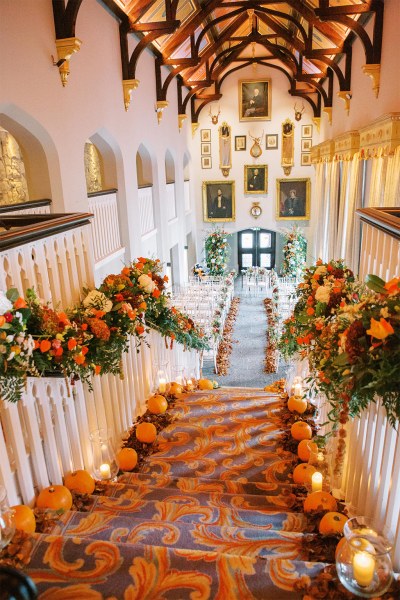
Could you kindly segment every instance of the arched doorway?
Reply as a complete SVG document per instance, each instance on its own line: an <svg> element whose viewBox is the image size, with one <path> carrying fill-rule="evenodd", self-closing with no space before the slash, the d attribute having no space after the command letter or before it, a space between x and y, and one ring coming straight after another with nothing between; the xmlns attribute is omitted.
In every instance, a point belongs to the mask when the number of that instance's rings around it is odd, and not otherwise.
<svg viewBox="0 0 400 600"><path fill-rule="evenodd" d="M239 271L254 266L258 266L270 269L275 268L276 232L255 227L238 232L238 259Z"/></svg>

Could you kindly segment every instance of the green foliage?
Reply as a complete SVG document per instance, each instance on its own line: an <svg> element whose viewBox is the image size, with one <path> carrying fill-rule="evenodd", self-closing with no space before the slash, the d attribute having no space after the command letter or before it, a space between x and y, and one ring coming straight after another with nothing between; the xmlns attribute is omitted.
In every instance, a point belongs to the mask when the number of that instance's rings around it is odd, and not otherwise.
<svg viewBox="0 0 400 600"><path fill-rule="evenodd" d="M285 241L285 244L283 248L283 256L284 254L282 269L282 276L297 278L301 276L305 265L306 260L307 242L300 227L294 226L292 229L283 233Z"/></svg>
<svg viewBox="0 0 400 600"><path fill-rule="evenodd" d="M219 276L227 273L227 265L231 250L228 241L229 234L222 229L217 228L205 238L205 243L206 263L209 275L214 276Z"/></svg>

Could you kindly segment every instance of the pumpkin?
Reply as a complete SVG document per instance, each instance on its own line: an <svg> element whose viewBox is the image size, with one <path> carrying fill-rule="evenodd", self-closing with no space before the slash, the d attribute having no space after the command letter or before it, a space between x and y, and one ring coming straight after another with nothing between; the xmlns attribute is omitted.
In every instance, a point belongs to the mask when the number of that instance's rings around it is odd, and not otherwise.
<svg viewBox="0 0 400 600"><path fill-rule="evenodd" d="M212 380L206 379L199 379L198 384L199 391L200 390L212 390L214 389Z"/></svg>
<svg viewBox="0 0 400 600"><path fill-rule="evenodd" d="M57 511L67 511L71 509L73 501L70 490L66 486L60 485L55 485L44 488L39 494L36 501L37 508L46 509L51 509Z"/></svg>
<svg viewBox="0 0 400 600"><path fill-rule="evenodd" d="M301 463L294 468L293 475L293 479L294 483L301 485L306 484L310 484L312 475L316 472L316 468L312 465L305 463Z"/></svg>
<svg viewBox="0 0 400 600"><path fill-rule="evenodd" d="M316 443L311 441L312 440L304 439L299 442L297 450L298 457L304 462L308 462L310 458L311 453L318 453L318 447Z"/></svg>
<svg viewBox="0 0 400 600"><path fill-rule="evenodd" d="M34 533L36 529L36 521L35 516L33 510L29 506L25 505L16 505L11 507L14 512L14 520L15 528L22 531L26 533Z"/></svg>
<svg viewBox="0 0 400 600"><path fill-rule="evenodd" d="M348 519L346 516L341 513L335 512L327 512L322 518L319 524L319 533L323 535L336 534L342 534L343 532L344 525Z"/></svg>
<svg viewBox="0 0 400 600"><path fill-rule="evenodd" d="M292 412L296 412L300 414L304 413L307 409L307 400L303 398L300 396L291 396L288 401L287 406L288 410Z"/></svg>
<svg viewBox="0 0 400 600"><path fill-rule="evenodd" d="M291 434L294 439L300 441L305 439L310 440L312 437L312 430L310 426L305 422L301 421L297 421L291 425Z"/></svg>
<svg viewBox="0 0 400 600"><path fill-rule="evenodd" d="M165 413L168 407L168 403L164 396L160 395L155 395L148 399L148 410L153 414L161 414Z"/></svg>
<svg viewBox="0 0 400 600"><path fill-rule="evenodd" d="M136 437L140 442L145 443L152 443L156 440L157 432L155 425L151 423L147 422L142 422L136 426Z"/></svg>
<svg viewBox="0 0 400 600"><path fill-rule="evenodd" d="M83 470L77 470L65 476L64 480L64 484L70 491L74 491L81 494L92 494L95 488L95 482L92 476L87 471Z"/></svg>
<svg viewBox="0 0 400 600"><path fill-rule="evenodd" d="M337 503L335 499L332 495L327 492L321 491L316 491L308 495L303 504L304 512L319 511L337 511Z"/></svg>
<svg viewBox="0 0 400 600"><path fill-rule="evenodd" d="M177 396L183 393L183 388L181 384L174 382L173 381L170 385L169 392L168 392L170 396Z"/></svg>
<svg viewBox="0 0 400 600"><path fill-rule="evenodd" d="M124 471L131 471L137 465L138 457L136 450L132 448L122 448L117 454L117 461L120 469Z"/></svg>

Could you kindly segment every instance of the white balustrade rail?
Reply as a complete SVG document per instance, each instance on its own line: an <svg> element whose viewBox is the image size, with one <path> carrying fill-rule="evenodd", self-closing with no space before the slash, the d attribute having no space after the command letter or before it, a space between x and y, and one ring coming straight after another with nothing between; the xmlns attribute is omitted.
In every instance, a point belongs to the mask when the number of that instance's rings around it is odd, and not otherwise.
<svg viewBox="0 0 400 600"><path fill-rule="evenodd" d="M176 204L175 187L175 183L169 183L166 185L167 195L166 201L167 207L167 220L170 221L176 218L177 214Z"/></svg>
<svg viewBox="0 0 400 600"><path fill-rule="evenodd" d="M40 214L50 214L51 210L51 200L44 200L42 201L32 201L24 203L20 203L13 205L0 207L0 211L1 215L17 215Z"/></svg>
<svg viewBox="0 0 400 600"><path fill-rule="evenodd" d="M153 196L153 190L151 186L147 187L143 187L138 189L139 212L140 226L140 231L142 236L147 234L155 229L154 215Z"/></svg>
<svg viewBox="0 0 400 600"><path fill-rule="evenodd" d="M189 213L191 210L190 188L190 181L185 179L184 184L184 205L185 213Z"/></svg>
<svg viewBox="0 0 400 600"><path fill-rule="evenodd" d="M108 193L102 193L97 195L91 194L88 198L89 211L94 214L94 218L92 222L93 239L95 262L98 263L118 253L122 254L124 251L121 241L117 201L117 192L113 190Z"/></svg>

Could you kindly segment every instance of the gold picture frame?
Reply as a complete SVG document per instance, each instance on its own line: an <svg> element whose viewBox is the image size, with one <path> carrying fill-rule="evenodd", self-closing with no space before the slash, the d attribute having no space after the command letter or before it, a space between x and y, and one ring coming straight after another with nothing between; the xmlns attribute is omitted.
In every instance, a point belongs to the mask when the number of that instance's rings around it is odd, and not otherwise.
<svg viewBox="0 0 400 600"><path fill-rule="evenodd" d="M228 181L203 181L202 186L203 214L203 222L230 222L235 221L235 181Z"/></svg>
<svg viewBox="0 0 400 600"><path fill-rule="evenodd" d="M239 81L239 121L250 121L271 120L271 81L270 77L265 79L251 80L243 80Z"/></svg>
<svg viewBox="0 0 400 600"><path fill-rule="evenodd" d="M236 136L235 137L235 151L245 151L246 149L246 144L247 138L246 140L246 135L238 135Z"/></svg>
<svg viewBox="0 0 400 600"><path fill-rule="evenodd" d="M255 164L256 165L244 165L244 194L266 194L268 187L268 166Z"/></svg>
<svg viewBox="0 0 400 600"><path fill-rule="evenodd" d="M201 159L201 168L204 169L211 169L212 167L212 160L211 156L202 156Z"/></svg>
<svg viewBox="0 0 400 600"><path fill-rule="evenodd" d="M289 179L285 178L276 180L277 189L276 210L276 220L309 220L310 216L311 182L310 178L305 178Z"/></svg>

